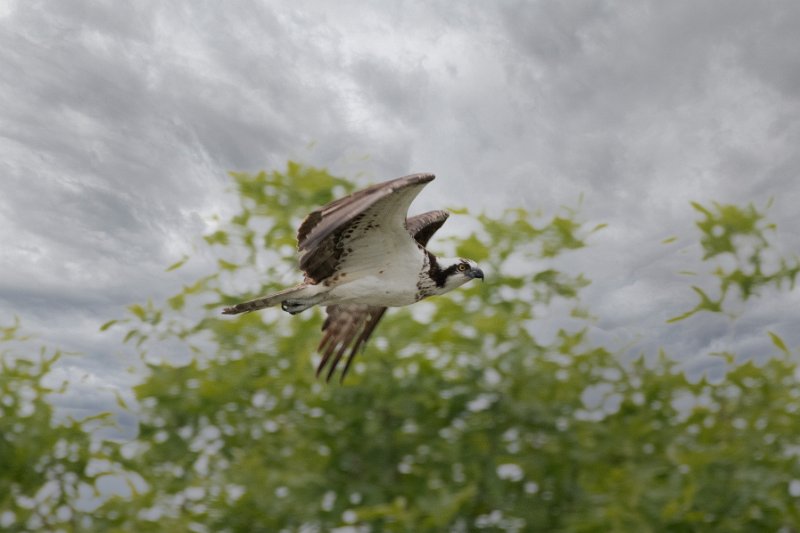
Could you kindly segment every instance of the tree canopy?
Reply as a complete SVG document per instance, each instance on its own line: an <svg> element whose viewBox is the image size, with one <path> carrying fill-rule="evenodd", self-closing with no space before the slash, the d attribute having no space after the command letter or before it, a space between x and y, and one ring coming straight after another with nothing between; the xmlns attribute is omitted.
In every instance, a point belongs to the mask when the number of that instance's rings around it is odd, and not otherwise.
<svg viewBox="0 0 800 533"><path fill-rule="evenodd" d="M319 169L290 163L285 171L231 174L241 209L204 238L203 245L218 257L217 270L188 286L162 304L132 303L127 317L109 321L103 328L126 328L126 340L149 364L135 391L139 434L129 442L99 438L94 420L55 423L41 381L54 359L44 352L39 364L4 352L0 390L0 527L11 532L45 527L70 531L327 531L351 526L340 531L788 531L800 528L800 418L800 371L793 353L776 332L765 331L774 348L761 363L735 361L735 354L720 354L730 365L722 382L687 378L669 353L629 360L589 341L586 330L592 315L580 302L580 291L590 280L558 271L557 256L582 247L596 227L581 222L576 213L565 209L546 217L513 208L496 217L478 214L475 232L431 244L481 262L487 281L387 314L343 385L314 378L314 354L322 320L319 310L291 317L274 309L233 318L218 314L224 306L283 287L295 266L295 228L305 212L353 189L353 184ZM800 266L796 258L785 258L770 267L764 259L773 226L755 206L697 205L701 246L720 286L694 289L701 302L673 320L692 320L700 312L725 312L726 298L755 299L768 286L791 291ZM555 300L572 302L572 325L547 342L531 333ZM97 509L79 505L80 495L96 486L98 476L113 474L130 481L130 493L106 498ZM187 354L187 364L172 363L165 350ZM15 324L3 330L7 344L20 336ZM731 256L723 268L712 263L722 254Z"/></svg>

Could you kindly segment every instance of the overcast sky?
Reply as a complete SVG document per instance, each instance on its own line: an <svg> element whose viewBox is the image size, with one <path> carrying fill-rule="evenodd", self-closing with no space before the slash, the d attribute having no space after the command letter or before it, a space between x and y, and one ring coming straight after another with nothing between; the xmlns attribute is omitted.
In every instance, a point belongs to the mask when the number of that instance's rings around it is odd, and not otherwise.
<svg viewBox="0 0 800 533"><path fill-rule="evenodd" d="M696 300L677 270L698 268L691 200L765 204L774 197L770 215L780 226L776 239L784 254L800 251L800 121L800 6L797 2L695 1L446 2L66 1L0 1L0 324L19 316L26 330L57 346L86 354L62 365L62 373L81 379L79 403L90 408L107 400L110 387L127 391L131 383L113 333L99 334L99 324L123 314L126 305L173 294L196 273L190 268L165 276L164 268L193 250L213 214L231 212L227 171L283 168L288 158L323 167L366 184L414 172L433 171L437 176L412 209L459 206L495 213L513 205L553 212L561 205L575 205L583 193L582 219L610 226L590 239L591 247L564 259L561 267L593 278L585 300L601 319L593 328L593 339L625 347L647 340L691 361L719 349L751 353L769 349L763 331L773 329L793 345L800 343L798 290L788 295L766 294L733 325L712 316L670 329L665 319L691 307ZM673 234L682 238L668 247L659 242ZM542 334L556 325L542 321Z"/></svg>

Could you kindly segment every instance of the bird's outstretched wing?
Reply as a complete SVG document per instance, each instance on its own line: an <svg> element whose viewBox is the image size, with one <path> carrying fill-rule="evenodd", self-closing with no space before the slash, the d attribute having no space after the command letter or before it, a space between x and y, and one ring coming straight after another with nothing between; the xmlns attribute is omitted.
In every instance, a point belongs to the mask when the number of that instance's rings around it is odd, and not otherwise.
<svg viewBox="0 0 800 533"><path fill-rule="evenodd" d="M449 216L449 212L442 210L435 210L417 215L407 219L406 224L407 231L412 235L417 242L423 246L427 246L428 242L435 232L440 229Z"/></svg>
<svg viewBox="0 0 800 533"><path fill-rule="evenodd" d="M390 256L396 261L416 259L416 246L406 230L406 216L410 204L424 186L435 178L433 174L413 174L372 186L330 203L310 213L301 224L297 235L301 269L305 272L307 281L317 283L327 280L346 267L352 273L377 270L375 262L386 261Z"/></svg>
<svg viewBox="0 0 800 533"><path fill-rule="evenodd" d="M364 346L383 315L388 308L383 307L354 304L341 304L326 307L327 316L322 328L323 336L318 349L322 357L317 369L317 377L325 367L330 364L326 377L326 381L330 380L345 352L350 351L340 379L343 380L357 352Z"/></svg>
<svg viewBox="0 0 800 533"><path fill-rule="evenodd" d="M355 356L365 345L387 308L374 306L350 304L348 305L334 305L326 307L327 317L322 327L323 337L318 348L322 358L317 369L317 376L329 364L326 380L330 380L344 354L350 350L340 380L344 379ZM450 214L445 211L432 211L409 218L406 222L407 231L420 245L425 246L431 237L444 223Z"/></svg>

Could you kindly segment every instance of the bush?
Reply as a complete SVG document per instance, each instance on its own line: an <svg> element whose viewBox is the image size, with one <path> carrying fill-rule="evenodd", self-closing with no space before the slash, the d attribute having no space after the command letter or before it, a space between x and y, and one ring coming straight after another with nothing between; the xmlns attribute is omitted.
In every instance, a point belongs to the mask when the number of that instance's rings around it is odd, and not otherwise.
<svg viewBox="0 0 800 533"><path fill-rule="evenodd" d="M476 216L481 226L472 234L431 244L479 260L487 274L485 285L474 283L453 293L388 313L343 385L314 378L312 355L319 339L320 311L291 317L274 309L233 318L219 315L221 308L248 297L239 287L250 282L252 297L280 288L294 267L294 230L305 212L351 190L353 185L322 170L290 164L285 172L232 174L242 209L204 240L219 258L218 271L186 287L163 305L131 305L129 317L103 326L128 328L126 339L147 358L149 371L135 391L140 407L138 436L133 443L105 442L97 452L145 487L128 497L115 496L90 513L71 511L85 529L106 531L326 531L349 525L359 531L719 531L790 530L800 527L796 498L800 497L798 367L780 336L767 331L776 349L763 365L734 363L732 354L719 354L730 364L723 382L687 378L667 355L628 361L586 341L586 315L577 296L588 280L558 271L555 257L582 246L592 231L569 211L545 220L515 208L498 217ZM754 207L698 206L703 246L709 261L728 252L744 262L729 270L717 270L719 300L697 286L701 304L675 320L686 319L699 312L722 312L733 286L745 301L767 284L790 290L798 271L797 260L784 260L770 273L758 258L768 247L769 226ZM552 300L572 302L574 326L546 344L532 335L530 325L546 313ZM182 366L153 359L167 344L194 355ZM734 234L760 242L742 257ZM75 437L88 450L88 439L75 425ZM49 417L36 426L50 438Z"/></svg>

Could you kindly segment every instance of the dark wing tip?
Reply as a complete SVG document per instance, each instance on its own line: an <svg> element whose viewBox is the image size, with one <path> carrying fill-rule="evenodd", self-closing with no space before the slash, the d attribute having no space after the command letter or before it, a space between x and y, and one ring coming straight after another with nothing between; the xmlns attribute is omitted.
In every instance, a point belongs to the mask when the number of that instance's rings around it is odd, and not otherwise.
<svg viewBox="0 0 800 533"><path fill-rule="evenodd" d="M416 185L429 183L435 179L435 175L431 173L416 173L380 182L372 185L362 190L362 192L367 192L381 190L395 191Z"/></svg>
<svg viewBox="0 0 800 533"><path fill-rule="evenodd" d="M451 214L444 210L437 210L424 213L408 218L406 222L407 229L417 242L426 247L428 242L433 235L444 223Z"/></svg>
<svg viewBox="0 0 800 533"><path fill-rule="evenodd" d="M435 175L432 173L415 173L417 174L412 174L399 179L406 179L414 183L427 183L435 179Z"/></svg>
<svg viewBox="0 0 800 533"><path fill-rule="evenodd" d="M435 179L435 175L431 173L415 173L375 184L364 190L387 188L391 190L396 190L415 185L429 183Z"/></svg>

